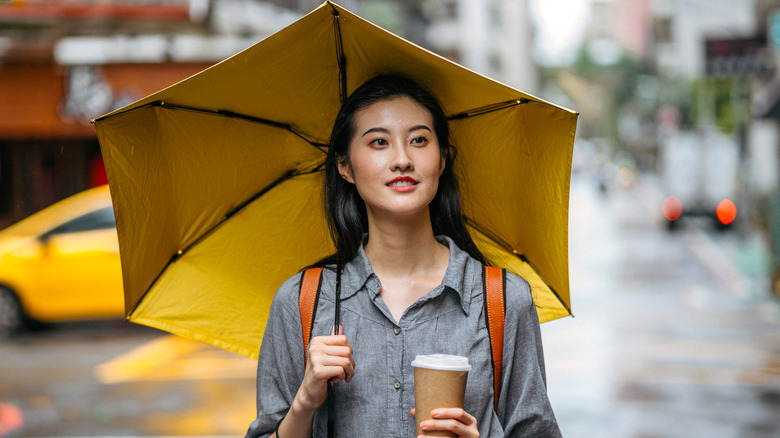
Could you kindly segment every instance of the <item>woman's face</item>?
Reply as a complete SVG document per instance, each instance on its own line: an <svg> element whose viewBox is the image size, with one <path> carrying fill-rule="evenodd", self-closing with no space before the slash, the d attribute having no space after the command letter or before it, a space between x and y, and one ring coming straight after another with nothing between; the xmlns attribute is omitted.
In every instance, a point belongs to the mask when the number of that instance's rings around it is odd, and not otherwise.
<svg viewBox="0 0 780 438"><path fill-rule="evenodd" d="M358 111L354 119L355 131L349 146L349 158L340 161L338 165L340 173L345 180L356 185L357 190L366 205L369 216L380 214L384 216L406 216L423 212L427 214L427 208L437 192L439 177L444 169L444 159L441 155L430 112L409 97L399 97L376 102Z"/></svg>

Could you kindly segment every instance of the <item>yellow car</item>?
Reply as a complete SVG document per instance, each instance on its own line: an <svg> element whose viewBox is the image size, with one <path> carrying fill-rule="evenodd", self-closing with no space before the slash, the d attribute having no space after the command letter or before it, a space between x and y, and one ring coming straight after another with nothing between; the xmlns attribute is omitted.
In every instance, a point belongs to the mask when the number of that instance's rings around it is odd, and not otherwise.
<svg viewBox="0 0 780 438"><path fill-rule="evenodd" d="M79 319L122 317L124 309L121 271L115 222L108 186L104 185L74 195L42 210L0 232L0 334L7 334L22 328L28 322L52 322Z"/></svg>

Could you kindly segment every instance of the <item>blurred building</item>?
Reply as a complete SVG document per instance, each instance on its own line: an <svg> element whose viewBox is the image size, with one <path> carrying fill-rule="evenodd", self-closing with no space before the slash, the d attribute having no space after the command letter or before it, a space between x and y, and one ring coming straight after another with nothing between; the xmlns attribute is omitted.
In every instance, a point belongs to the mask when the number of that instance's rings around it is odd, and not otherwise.
<svg viewBox="0 0 780 438"><path fill-rule="evenodd" d="M529 0L429 0L422 3L424 14L429 23L425 34L427 46L432 50L479 73L498 80L508 85L533 94L538 92L539 84L538 69L532 55L532 45L534 33L529 10Z"/></svg>
<svg viewBox="0 0 780 438"><path fill-rule="evenodd" d="M659 72L666 76L699 77L707 74L704 43L708 39L729 39L750 37L755 35L756 26L754 14L754 0L742 0L738 2L731 0L652 0L650 5L653 16L655 58Z"/></svg>
<svg viewBox="0 0 780 438"><path fill-rule="evenodd" d="M650 0L593 0L591 6L591 18L586 37L588 42L586 49L601 64L615 63L624 51L639 59L646 59L649 55L651 40L651 28L652 18Z"/></svg>

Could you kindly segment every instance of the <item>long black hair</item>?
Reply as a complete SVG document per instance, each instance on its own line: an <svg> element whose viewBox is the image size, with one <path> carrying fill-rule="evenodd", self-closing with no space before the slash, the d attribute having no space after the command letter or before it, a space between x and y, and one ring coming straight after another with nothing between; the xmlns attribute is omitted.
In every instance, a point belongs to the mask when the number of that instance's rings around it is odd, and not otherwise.
<svg viewBox="0 0 780 438"><path fill-rule="evenodd" d="M355 133L355 116L358 111L376 102L401 97L408 97L427 109L432 116L434 131L438 141L441 156L445 158L445 167L439 179L438 190L429 207L434 236L442 234L451 238L457 246L482 263L487 264L485 258L474 243L466 228L462 212L459 185L454 169L455 149L450 145L448 120L440 104L434 95L410 78L399 74L385 74L370 79L353 92L345 101L336 118L329 143L324 172L324 207L332 240L336 248L336 253L318 262L319 266L350 261L357 255L368 227L366 207L354 184L343 179L338 170L339 161L345 159L349 162L349 145Z"/></svg>

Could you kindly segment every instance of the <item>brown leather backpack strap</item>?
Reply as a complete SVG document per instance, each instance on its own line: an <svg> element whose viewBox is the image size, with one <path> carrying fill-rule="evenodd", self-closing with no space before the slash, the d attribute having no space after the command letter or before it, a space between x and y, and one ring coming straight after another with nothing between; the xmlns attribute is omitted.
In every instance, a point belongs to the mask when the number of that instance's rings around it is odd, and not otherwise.
<svg viewBox="0 0 780 438"><path fill-rule="evenodd" d="M505 284L506 274L505 270L498 268L484 266L484 281L485 303L487 318L487 326L490 339L494 373L494 409L497 410L501 386L505 317Z"/></svg>
<svg viewBox="0 0 780 438"><path fill-rule="evenodd" d="M308 347L311 337L314 318L316 310L320 287L320 282L322 274L322 268L308 268L302 275L299 297L299 305L301 320L303 340L304 364L306 366L308 355Z"/></svg>

